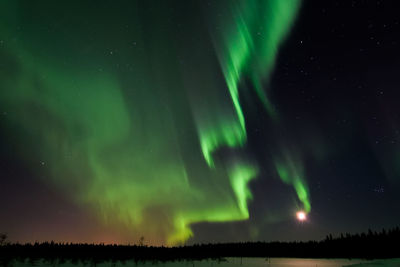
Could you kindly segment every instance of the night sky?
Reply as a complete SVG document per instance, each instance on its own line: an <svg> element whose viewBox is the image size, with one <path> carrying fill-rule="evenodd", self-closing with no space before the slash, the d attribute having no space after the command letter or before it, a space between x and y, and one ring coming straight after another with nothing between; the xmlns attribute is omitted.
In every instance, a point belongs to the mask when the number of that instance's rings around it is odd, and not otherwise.
<svg viewBox="0 0 400 267"><path fill-rule="evenodd" d="M7 232L11 241L28 242L52 240L66 242L137 243L142 235L145 244L168 245L219 242L323 239L328 234L350 233L394 227L400 224L400 19L397 1L357 0L330 1L310 0L236 0L56 1L2 0L0 4L0 232ZM300 222L296 215L301 210L307 218Z"/></svg>

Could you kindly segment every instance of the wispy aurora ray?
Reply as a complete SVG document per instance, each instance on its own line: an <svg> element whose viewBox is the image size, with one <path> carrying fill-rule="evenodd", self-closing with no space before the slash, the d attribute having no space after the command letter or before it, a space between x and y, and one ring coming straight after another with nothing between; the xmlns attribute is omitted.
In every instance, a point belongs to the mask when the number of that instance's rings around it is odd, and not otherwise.
<svg viewBox="0 0 400 267"><path fill-rule="evenodd" d="M275 116L275 112L261 84L268 82L278 53L278 48L288 33L300 6L300 0L271 0L265 1L252 0L248 1L231 1L230 5L224 6L226 12L219 16L218 22L224 26L213 32L215 45L221 66L238 120L229 124L230 132L225 125L219 132L214 131L201 135L202 150L207 162L212 165L211 153L222 145L235 146L244 144L246 137L245 120L239 97L239 87L244 78L250 79L257 94L271 116Z"/></svg>
<svg viewBox="0 0 400 267"><path fill-rule="evenodd" d="M240 102L239 91L242 79L249 78L268 111L273 111L261 85L269 80L278 48L288 31L298 10L299 1L290 0L248 1L227 1L223 20L216 22L223 31L213 32L214 44L206 38L205 30L193 22L189 31L198 31L204 39L200 45L188 38L178 43L179 33L174 32L172 25L164 25L172 15L167 13L167 1L162 1L155 7L142 1L136 3L146 15L139 16L139 11L121 7L117 10L99 6L90 19L78 6L83 4L21 1L16 6L13 0L1 2L0 31L4 41L0 48L0 58L8 66L0 71L0 104L8 113L7 121L11 132L17 136L19 155L30 169L39 174L46 172L43 182L56 184L71 200L96 212L104 224L114 227L123 226L132 230L123 241L132 241L143 235L152 244L178 244L184 242L193 235L190 225L199 222L223 222L249 219L247 201L253 197L247 185L256 177L258 168L238 149L246 143L245 119ZM220 66L213 66L215 59L203 47L216 48ZM112 12L116 12L121 21L111 24L103 19ZM190 65L182 68L178 59L183 54ZM230 150L217 160L215 154L224 149ZM225 79L225 84L217 77L221 70ZM69 21L69 13L74 14L74 22ZM130 21L131 27L125 27L124 21Z"/></svg>
<svg viewBox="0 0 400 267"><path fill-rule="evenodd" d="M305 212L311 212L311 204L309 198L309 193L304 178L304 174L303 167L300 160L296 160L295 158L291 157L289 153L286 153L284 159L276 160L275 165L278 174L281 180L288 185L292 185L296 192L298 199L302 202Z"/></svg>
<svg viewBox="0 0 400 267"><path fill-rule="evenodd" d="M237 122L230 124L230 132L225 126L218 135L214 130L201 136L203 154L209 164L213 166L211 156L213 151L222 145L234 146L244 144L246 136L245 120L239 98L239 89L243 79L249 79L260 100L271 117L276 118L277 114L268 98L262 85L268 82L276 60L279 46L283 41L288 33L300 6L301 0L270 1L233 1L228 12L222 15L223 30L214 33L214 41L226 82L237 116ZM285 161L276 160L276 167L278 174L282 181L293 186L306 211L309 212L311 208L306 182L300 173L301 165L299 160L294 164L290 158L290 153L284 151L287 156ZM224 25L227 20L230 24Z"/></svg>

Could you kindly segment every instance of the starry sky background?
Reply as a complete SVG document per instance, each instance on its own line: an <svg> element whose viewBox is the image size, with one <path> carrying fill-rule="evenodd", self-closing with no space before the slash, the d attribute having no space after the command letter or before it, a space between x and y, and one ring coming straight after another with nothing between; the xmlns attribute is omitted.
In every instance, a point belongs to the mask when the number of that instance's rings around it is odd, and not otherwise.
<svg viewBox="0 0 400 267"><path fill-rule="evenodd" d="M26 242L50 240L80 242L110 242L135 243L143 235L147 244L167 244L261 240L298 240L321 239L328 233L353 232L393 227L400 224L400 95L398 82L400 67L399 37L400 23L396 1L314 1L310 0L248 1L97 1L95 6L89 1L10 1L0 2L0 232L7 232L12 241ZM306 207L310 204L307 222L298 223L295 212ZM237 85L240 108L236 107L234 93Z"/></svg>

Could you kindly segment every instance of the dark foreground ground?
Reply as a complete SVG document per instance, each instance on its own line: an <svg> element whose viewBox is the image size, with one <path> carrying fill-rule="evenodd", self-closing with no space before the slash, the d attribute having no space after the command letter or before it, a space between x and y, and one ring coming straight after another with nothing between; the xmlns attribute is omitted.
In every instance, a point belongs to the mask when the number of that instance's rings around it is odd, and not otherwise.
<svg viewBox="0 0 400 267"><path fill-rule="evenodd" d="M4 265L15 260L22 261L28 260L32 261L41 260L63 262L62 261L99 263L109 261L113 262L130 260L139 261L162 261L214 259L221 260L228 257L257 257L270 258L275 257L308 258L348 258L377 259L400 258L400 228L397 227L388 231L372 232L351 235L347 234L334 238L330 235L320 241L296 242L255 242L237 243L209 244L175 247L154 247L142 245L134 245L130 246L124 245L80 244L65 244L52 242L29 244L3 244L0 248L0 265Z"/></svg>

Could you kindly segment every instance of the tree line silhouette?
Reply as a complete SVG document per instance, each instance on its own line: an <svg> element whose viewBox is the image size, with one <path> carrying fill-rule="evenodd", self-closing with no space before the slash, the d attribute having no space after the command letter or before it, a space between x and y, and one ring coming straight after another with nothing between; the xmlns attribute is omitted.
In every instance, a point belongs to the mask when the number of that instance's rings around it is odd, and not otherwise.
<svg viewBox="0 0 400 267"><path fill-rule="evenodd" d="M43 242L44 243L8 243L6 234L0 235L0 264L6 265L16 260L21 261L27 260L31 262L42 260L52 263L62 263L68 261L74 263L80 262L94 264L104 262L124 262L130 260L137 261L152 261L203 260L207 259L222 260L227 257L285 257L308 258L355 258L374 259L393 258L400 257L400 228L396 227L389 230L384 229L379 232L369 230L365 233L355 234L341 234L336 237L329 235L324 239L319 241L295 242L251 242L233 243L201 244L188 246L170 247L157 247L144 245L142 237L138 245L115 245Z"/></svg>

